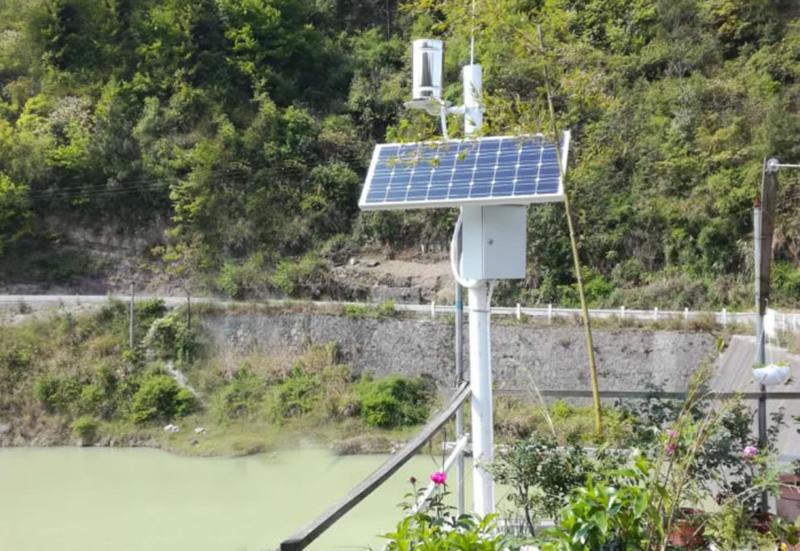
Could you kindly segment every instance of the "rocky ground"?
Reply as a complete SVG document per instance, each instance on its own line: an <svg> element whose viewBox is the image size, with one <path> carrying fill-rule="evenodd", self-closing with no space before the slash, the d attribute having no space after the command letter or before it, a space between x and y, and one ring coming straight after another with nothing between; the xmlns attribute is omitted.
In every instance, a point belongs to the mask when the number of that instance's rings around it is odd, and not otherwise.
<svg viewBox="0 0 800 551"><path fill-rule="evenodd" d="M409 256L389 259L381 255L367 253L352 257L346 264L332 268L332 275L340 285L361 290L369 300L377 302L389 299L405 303L424 303L434 300L438 302L453 302L453 281L448 260L441 255L428 255L422 258Z"/></svg>
<svg viewBox="0 0 800 551"><path fill-rule="evenodd" d="M328 289L320 289L320 295L342 299L380 301L390 299L400 302L415 303L453 301L453 281L446 252L421 253L415 250L388 253L382 249L368 248L353 253L344 263L330 262L329 267ZM90 275L74 277L67 283L25 281L24 274L18 274L6 281L0 280L0 295L82 295L125 294L129 292L131 281L135 282L136 292L141 295L184 296L187 284L169 275L155 259L135 252L142 248L124 247L113 241L105 242L83 240L81 254L85 256L86 266L91 265ZM191 286L195 295L209 296L214 294L196 283ZM246 297L251 299L283 297L265 291L266 296Z"/></svg>

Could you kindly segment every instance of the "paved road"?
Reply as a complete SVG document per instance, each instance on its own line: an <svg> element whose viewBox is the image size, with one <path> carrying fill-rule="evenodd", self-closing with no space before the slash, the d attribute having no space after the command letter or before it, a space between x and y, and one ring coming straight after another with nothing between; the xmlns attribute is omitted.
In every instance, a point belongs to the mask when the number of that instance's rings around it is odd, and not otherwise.
<svg viewBox="0 0 800 551"><path fill-rule="evenodd" d="M750 336L734 336L726 349L717 361L717 370L711 382L712 390L722 392L758 392L760 388L751 375L755 354L755 338ZM790 426L781 430L778 441L778 447L781 454L795 458L800 457L800 436L797 432L797 424L791 421L791 417L800 415L800 400L790 400L772 399L767 402L768 415L783 408L786 415L785 419ZM776 387L771 387L767 390L786 392L800 392L800 356L791 354L780 348L769 346L766 352L767 363L781 361L785 362L792 367L793 376L787 384ZM757 420L754 419L753 431L757 431ZM754 400L750 405L754 409L758 406Z"/></svg>

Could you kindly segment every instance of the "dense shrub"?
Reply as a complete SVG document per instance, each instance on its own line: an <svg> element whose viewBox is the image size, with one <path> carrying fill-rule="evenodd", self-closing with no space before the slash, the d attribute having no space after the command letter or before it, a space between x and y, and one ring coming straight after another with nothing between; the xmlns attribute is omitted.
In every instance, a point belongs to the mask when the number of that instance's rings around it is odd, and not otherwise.
<svg viewBox="0 0 800 551"><path fill-rule="evenodd" d="M368 424L377 427L388 428L412 425L425 421L428 415L430 402L433 394L431 386L427 381L421 378L412 379L398 375L394 375L384 379L363 381L360 385L359 392L361 403L361 415Z"/></svg>
<svg viewBox="0 0 800 551"><path fill-rule="evenodd" d="M772 271L773 283L775 290L775 301L781 304L796 306L800 301L800 268L794 266L788 262L777 262Z"/></svg>
<svg viewBox="0 0 800 551"><path fill-rule="evenodd" d="M83 445L91 445L96 441L98 432L98 423L92 416L85 415L76 419L71 426L72 432L75 437L80 438Z"/></svg>
<svg viewBox="0 0 800 551"><path fill-rule="evenodd" d="M270 417L275 421L279 421L311 412L319 402L321 395L322 388L319 375L305 371L299 366L295 366L290 375L279 384L274 386L269 406Z"/></svg>
<svg viewBox="0 0 800 551"><path fill-rule="evenodd" d="M23 342L3 339L0 343L1 348L0 351L0 381L13 385L29 374L32 364L35 349Z"/></svg>
<svg viewBox="0 0 800 551"><path fill-rule="evenodd" d="M559 510L566 504L570 492L585 483L588 477L617 466L619 460L616 456L600 453L595 457L590 457L584 448L578 445L560 446L553 437L535 435L525 439L516 441L499 451L497 460L489 467L497 482L512 489L507 498L523 515L528 530L533 536L536 519L547 518L556 518Z"/></svg>
<svg viewBox="0 0 800 551"><path fill-rule="evenodd" d="M78 380L72 378L60 377L53 375L46 375L37 379L34 384L34 393L37 399L40 401L47 411L52 412L66 413L71 409L78 400L81 394L82 386Z"/></svg>
<svg viewBox="0 0 800 551"><path fill-rule="evenodd" d="M262 401L266 393L267 388L266 381L245 367L238 370L222 390L219 395L216 408L218 416L223 419L248 418L258 413L262 406Z"/></svg>
<svg viewBox="0 0 800 551"><path fill-rule="evenodd" d="M182 312L176 310L154 321L151 325L145 340L145 346L156 354L159 358L164 360L185 359L194 357L199 349L199 344L195 332L189 325L186 315Z"/></svg>
<svg viewBox="0 0 800 551"><path fill-rule="evenodd" d="M89 414L92 413L99 413L102 405L106 398L104 389L99 385L91 383L83 386L81 390L78 402L78 408L81 413Z"/></svg>
<svg viewBox="0 0 800 551"><path fill-rule="evenodd" d="M324 286L327 276L327 264L316 254L311 253L296 261L286 260L280 262L271 278L272 284L288 296L316 296Z"/></svg>
<svg viewBox="0 0 800 551"><path fill-rule="evenodd" d="M132 400L130 414L131 420L136 423L144 423L150 421L163 421L187 415L194 409L195 403L194 396L186 389L180 387L176 381L167 375L155 374L144 379Z"/></svg>
<svg viewBox="0 0 800 551"><path fill-rule="evenodd" d="M269 279L265 267L266 262L262 254L257 253L248 258L244 263L238 263L231 261L226 262L222 267L216 281L217 287L227 295L235 299L241 299L262 292L268 287Z"/></svg>

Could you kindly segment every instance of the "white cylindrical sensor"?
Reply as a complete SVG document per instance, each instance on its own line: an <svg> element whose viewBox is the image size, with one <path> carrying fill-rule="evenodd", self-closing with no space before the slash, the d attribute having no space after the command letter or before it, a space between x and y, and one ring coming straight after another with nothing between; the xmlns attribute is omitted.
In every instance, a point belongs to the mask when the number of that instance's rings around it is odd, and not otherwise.
<svg viewBox="0 0 800 551"><path fill-rule="evenodd" d="M464 107L464 114L465 134L469 135L475 132L481 127L482 121L482 102L481 98L482 90L482 67L478 64L471 64L463 67L462 75L463 79Z"/></svg>
<svg viewBox="0 0 800 551"><path fill-rule="evenodd" d="M443 73L443 41L435 39L419 39L412 42L412 100L436 99L441 101Z"/></svg>

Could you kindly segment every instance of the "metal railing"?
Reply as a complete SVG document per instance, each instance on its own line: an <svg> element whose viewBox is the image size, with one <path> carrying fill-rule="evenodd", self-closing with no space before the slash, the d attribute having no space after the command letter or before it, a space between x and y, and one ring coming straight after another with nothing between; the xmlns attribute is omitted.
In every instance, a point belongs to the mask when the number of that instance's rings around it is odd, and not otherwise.
<svg viewBox="0 0 800 551"><path fill-rule="evenodd" d="M280 544L280 551L299 551L307 547L349 511L379 487L407 462L448 422L463 405L470 396L469 383L464 383L457 391L448 404L426 424L420 432L401 449L357 485L343 498L306 526L295 533ZM687 392L639 391L602 391L601 398L643 399L655 395L667 399L682 399L687 397ZM442 470L447 473L463 453L471 454L469 447L469 439L466 435L451 443L444 443L450 452L443 465ZM558 398L591 398L591 390L540 390L540 396ZM709 397L713 399L724 399L739 395L744 399L757 399L761 393L749 392L738 393L732 392L710 392ZM413 509L413 513L423 509L435 490L435 486L432 482L422 494ZM530 395L530 389L510 389L496 388L495 393L499 396L517 396ZM769 392L768 397L772 399L800 399L800 392ZM787 463L799 457L792 455L781 455L780 460Z"/></svg>
<svg viewBox="0 0 800 551"><path fill-rule="evenodd" d="M612 398L621 399L645 399L656 396L662 399L675 400L687 399L688 393L684 391L675 391L647 390L639 391L601 390L600 397L606 399ZM535 391L544 398L592 398L592 391L568 389L558 390L542 390ZM706 394L709 399L716 400L722 400L739 397L745 400L757 400L762 394L758 392L711 391ZM528 388L499 388L493 389L494 394L498 396L519 397L531 397L535 392ZM770 391L765 394L768 399L781 400L800 400L800 391Z"/></svg>
<svg viewBox="0 0 800 551"><path fill-rule="evenodd" d="M724 308L719 311L693 311L686 308L682 310L662 310L656 307L651 310L631 309L623 307L612 309L589 309L590 317L597 319L635 320L645 322L655 322L671 320L688 323L692 321L702 321L712 318L717 323L723 326L741 324L755 326L758 315L754 312L730 312ZM581 315L580 309L556 307L552 305L536 307L527 307L517 304L513 306L493 306L491 310L492 316L513 316L519 319L523 317L544 318L551 322L555 319L571 318L578 319ZM440 305L433 302L427 304L395 304L395 310L427 314L433 317L439 314L452 314L455 310L453 305ZM800 331L800 312L775 312L776 329L788 331ZM464 310L468 312L469 308L465 306Z"/></svg>
<svg viewBox="0 0 800 551"><path fill-rule="evenodd" d="M470 388L468 383L464 383L459 388L446 407L434 416L413 439L408 442L400 451L393 455L376 470L352 489L348 494L313 521L280 544L280 551L298 551L304 549L349 511L380 486L409 460L447 423L470 396ZM464 437L459 440L460 446L448 458L442 468L446 471L463 451L468 439ZM425 493L415 507L420 508L424 506L424 501L432 495L432 490Z"/></svg>
<svg viewBox="0 0 800 551"><path fill-rule="evenodd" d="M724 308L718 311L668 310L662 310L657 307L648 310L642 309L632 309L622 306L618 308L590 309L590 316L596 319L635 320L645 322L654 322L670 320L689 322L699 320L706 320L712 317L716 323L724 326L738 324L755 326L757 317L756 312L731 312ZM127 301L130 295L0 295L0 305L82 305L102 303L110 299ZM495 306L491 308L492 316L513 316L520 320L524 316L549 320L580 317L581 313L579 309L558 307L551 304L544 306L528 307L518 304L511 306ZM412 312L435 317L440 314L455 314L455 305L444 305L431 302L427 304L396 303L394 307L397 312ZM775 312L775 327L780 330L800 332L800 311ZM262 304L272 306L287 304L285 300L271 300L242 302L216 299L212 297L192 297L192 302L196 304L208 303L226 306L234 306L238 304ZM304 301L312 306L327 307L362 306L367 307L376 305L376 303L338 301ZM151 299L160 299L170 306L179 306L186 303L186 296L139 295L138 300ZM464 310L468 312L469 308L465 305ZM305 302L299 301L294 304Z"/></svg>

